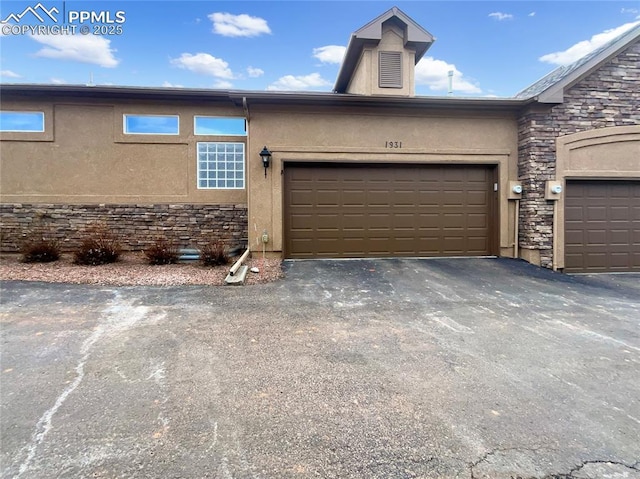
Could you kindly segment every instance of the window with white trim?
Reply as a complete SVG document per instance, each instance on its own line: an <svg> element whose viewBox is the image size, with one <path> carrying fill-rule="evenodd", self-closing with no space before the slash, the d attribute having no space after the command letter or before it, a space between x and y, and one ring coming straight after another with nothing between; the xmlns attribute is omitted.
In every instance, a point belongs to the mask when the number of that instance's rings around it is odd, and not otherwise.
<svg viewBox="0 0 640 479"><path fill-rule="evenodd" d="M198 189L244 189L245 185L245 143L236 142L197 142L198 181Z"/></svg>
<svg viewBox="0 0 640 479"><path fill-rule="evenodd" d="M230 136L246 136L246 120L242 117L223 117L201 116L196 115L194 118L194 131L195 135L207 135Z"/></svg>
<svg viewBox="0 0 640 479"><path fill-rule="evenodd" d="M156 135L179 135L179 117L176 115L153 115L131 114L123 114L123 130L125 134Z"/></svg>
<svg viewBox="0 0 640 479"><path fill-rule="evenodd" d="M45 131L45 121L43 112L31 111L8 111L0 111L0 131L5 132L9 132L40 133Z"/></svg>

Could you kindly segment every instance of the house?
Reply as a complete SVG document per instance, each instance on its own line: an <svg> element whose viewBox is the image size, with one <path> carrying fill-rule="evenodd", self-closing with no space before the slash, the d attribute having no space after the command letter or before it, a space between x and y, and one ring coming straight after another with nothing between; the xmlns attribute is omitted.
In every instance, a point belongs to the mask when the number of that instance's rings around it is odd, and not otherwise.
<svg viewBox="0 0 640 479"><path fill-rule="evenodd" d="M2 251L16 251L24 234L37 222L46 222L69 247L75 245L84 226L102 219L126 238L128 249L142 249L161 233L173 236L184 246L204 244L213 236L232 246L243 245L287 258L474 256L517 257L541 266L569 272L640 271L640 27L636 27L572 65L560 68L512 98L419 97L414 95L414 66L434 42L433 36L396 7L391 9L352 34L333 92L312 93L59 85L4 85L0 91L3 125L0 131Z"/></svg>

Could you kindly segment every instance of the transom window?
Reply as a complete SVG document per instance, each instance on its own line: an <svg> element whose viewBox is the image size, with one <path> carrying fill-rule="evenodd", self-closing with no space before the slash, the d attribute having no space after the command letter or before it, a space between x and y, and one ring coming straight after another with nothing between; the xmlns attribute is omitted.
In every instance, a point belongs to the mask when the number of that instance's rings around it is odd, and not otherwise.
<svg viewBox="0 0 640 479"><path fill-rule="evenodd" d="M159 135L179 135L179 117L176 115L149 115L123 114L124 132L126 134Z"/></svg>
<svg viewBox="0 0 640 479"><path fill-rule="evenodd" d="M194 131L196 135L208 135L231 136L246 136L246 122L244 118L238 117L222 117L200 116L194 116Z"/></svg>
<svg viewBox="0 0 640 479"><path fill-rule="evenodd" d="M0 131L5 132L44 132L44 113L31 111L27 112L23 111L0 111Z"/></svg>
<svg viewBox="0 0 640 479"><path fill-rule="evenodd" d="M245 185L245 147L244 143L227 142L197 142L198 168L198 189L244 189Z"/></svg>

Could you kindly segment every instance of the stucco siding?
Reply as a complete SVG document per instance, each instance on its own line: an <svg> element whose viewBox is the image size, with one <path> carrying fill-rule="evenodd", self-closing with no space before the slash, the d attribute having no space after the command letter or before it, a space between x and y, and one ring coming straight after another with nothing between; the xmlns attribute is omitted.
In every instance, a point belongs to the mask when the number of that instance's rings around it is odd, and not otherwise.
<svg viewBox="0 0 640 479"><path fill-rule="evenodd" d="M247 202L246 189L232 190L197 189L196 145L198 141L245 141L244 137L195 136L193 132L193 115L224 116L244 116L242 110L230 108L209 108L169 103L109 103L98 100L94 102L24 102L3 101L3 110L27 109L51 111L50 120L45 122L45 132L39 135L4 134L0 136L2 152L2 173L0 186L3 202L36 203L155 203L238 204ZM123 113L177 115L181 121L179 135L124 135L123 130Z"/></svg>

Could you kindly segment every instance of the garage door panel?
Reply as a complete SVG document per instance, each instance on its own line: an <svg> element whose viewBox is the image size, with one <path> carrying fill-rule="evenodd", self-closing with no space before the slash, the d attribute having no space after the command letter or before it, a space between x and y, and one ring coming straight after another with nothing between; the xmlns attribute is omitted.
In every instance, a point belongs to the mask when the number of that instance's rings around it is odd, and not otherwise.
<svg viewBox="0 0 640 479"><path fill-rule="evenodd" d="M626 267L630 262L632 258L629 253L612 253L610 257L610 267L612 268L621 269Z"/></svg>
<svg viewBox="0 0 640 479"><path fill-rule="evenodd" d="M320 207L330 207L335 208L340 205L339 199L340 195L338 190L331 190L324 189L316 191L316 204Z"/></svg>
<svg viewBox="0 0 640 479"><path fill-rule="evenodd" d="M350 207L363 207L366 203L366 195L364 190L348 190L342 192L342 202L343 206Z"/></svg>
<svg viewBox="0 0 640 479"><path fill-rule="evenodd" d="M463 196L464 192L457 190L447 190L442 193L441 205L445 207L462 207L461 202L461 196Z"/></svg>
<svg viewBox="0 0 640 479"><path fill-rule="evenodd" d="M476 228L488 228L488 219L489 221L488 215L481 213L480 214L476 213L472 213L467 215L467 227L471 229Z"/></svg>
<svg viewBox="0 0 640 479"><path fill-rule="evenodd" d="M437 191L420 191L418 195L418 205L421 207L435 207L439 206L440 202L440 193Z"/></svg>
<svg viewBox="0 0 640 479"><path fill-rule="evenodd" d="M397 230L410 230L412 231L416 229L416 219L414 213L403 214L405 213L398 213L393 216L392 227Z"/></svg>
<svg viewBox="0 0 640 479"><path fill-rule="evenodd" d="M481 254L488 249L489 245L488 246L488 241L486 236L481 236L477 237L470 237L468 240L469 250L477 254Z"/></svg>
<svg viewBox="0 0 640 479"><path fill-rule="evenodd" d="M314 196L312 192L304 190L300 191L301 190L296 190L291 192L289 196L289 200L292 205L301 206L312 206L314 202Z"/></svg>
<svg viewBox="0 0 640 479"><path fill-rule="evenodd" d="M487 206L488 200L488 196L487 192L483 191L467 191L467 205L473 205L483 207Z"/></svg>
<svg viewBox="0 0 640 479"><path fill-rule="evenodd" d="M630 239L631 235L631 231L627 230L611 230L610 233L610 241L609 241L612 246L629 246L631 243Z"/></svg>
<svg viewBox="0 0 640 479"><path fill-rule="evenodd" d="M312 231L315 226L316 226L316 222L315 218L311 215L295 215L291 217L291 231L303 230Z"/></svg>
<svg viewBox="0 0 640 479"><path fill-rule="evenodd" d="M587 230L587 245L591 246L592 245L607 245L607 234L606 230L597 230Z"/></svg>
<svg viewBox="0 0 640 479"><path fill-rule="evenodd" d="M584 242L584 230L567 230L565 233L565 241L566 245L582 245Z"/></svg>
<svg viewBox="0 0 640 479"><path fill-rule="evenodd" d="M565 204L565 271L572 272L640 271L638 260L640 256L640 221L637 216L640 212L640 181L604 180L567 181Z"/></svg>
<svg viewBox="0 0 640 479"><path fill-rule="evenodd" d="M610 221L620 221L627 222L631 216L631 212L629 206L612 206L610 209Z"/></svg>
<svg viewBox="0 0 640 479"><path fill-rule="evenodd" d="M488 255L492 253L491 205L493 178L493 168L488 166L378 165L288 164L285 169L285 254L289 257L437 256L446 255ZM300 241L306 235L306 241Z"/></svg>

